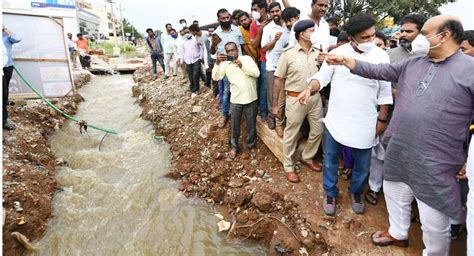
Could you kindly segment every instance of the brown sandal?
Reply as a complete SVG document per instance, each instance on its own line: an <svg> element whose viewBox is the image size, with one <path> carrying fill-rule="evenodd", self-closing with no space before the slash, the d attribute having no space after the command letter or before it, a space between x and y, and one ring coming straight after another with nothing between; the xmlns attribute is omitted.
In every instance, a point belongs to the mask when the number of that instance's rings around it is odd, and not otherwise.
<svg viewBox="0 0 474 256"><path fill-rule="evenodd" d="M366 201L373 205L377 205L378 201L378 193L374 191L370 190L369 190L365 196Z"/></svg>
<svg viewBox="0 0 474 256"><path fill-rule="evenodd" d="M385 246L389 246L408 247L409 243L408 239L404 240L398 240L394 238L390 235L388 231L376 231L378 232L374 232L371 236L371 242L375 245L384 247Z"/></svg>

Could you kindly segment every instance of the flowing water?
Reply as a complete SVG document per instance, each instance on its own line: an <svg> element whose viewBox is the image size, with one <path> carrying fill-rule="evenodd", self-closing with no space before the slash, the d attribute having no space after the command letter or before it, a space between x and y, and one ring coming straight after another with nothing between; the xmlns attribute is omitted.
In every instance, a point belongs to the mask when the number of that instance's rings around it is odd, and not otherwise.
<svg viewBox="0 0 474 256"><path fill-rule="evenodd" d="M261 246L234 244L226 241L225 234L217 232L217 219L213 208L200 200L185 198L177 189L178 184L164 176L170 168L170 151L168 146L153 139L154 130L150 123L140 118L141 108L135 103L136 99L131 96L132 75L96 77L79 92L87 100L80 104L77 117L97 126L118 131L120 136L107 135L101 146L101 151L98 150L103 133L88 128L87 134L80 135L77 124L69 122L50 138L51 146L54 153L68 162L68 167L62 167L56 175L62 190L56 194L54 201L54 216L49 223L48 229L44 237L34 246L38 248L35 254L46 255L262 255L266 253Z"/></svg>

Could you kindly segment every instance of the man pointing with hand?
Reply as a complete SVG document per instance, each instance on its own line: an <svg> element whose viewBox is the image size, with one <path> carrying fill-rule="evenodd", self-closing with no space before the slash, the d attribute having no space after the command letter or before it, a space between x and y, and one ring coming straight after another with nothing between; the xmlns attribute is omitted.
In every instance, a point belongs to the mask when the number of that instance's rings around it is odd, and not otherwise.
<svg viewBox="0 0 474 256"><path fill-rule="evenodd" d="M331 96L329 101L328 112L324 120L326 127L324 142L323 186L327 196L323 204L324 212L328 215L336 215L336 198L340 192L337 187L338 175L338 161L341 154L342 147L345 146L353 148L354 165L352 171L352 177L349 189L352 201L352 208L355 213L360 214L364 213L365 209L361 196L364 190L370 166L371 152L376 136L382 133L385 129L387 124L388 105L393 103L390 83L371 79L362 78L352 74L348 68L341 66L330 66L324 63L319 72L314 76L308 79L310 86L297 97L301 104L307 104L309 96L331 83ZM346 30L349 35L350 43L341 46L332 51L335 53L344 54L356 59L364 60L373 63L389 63L389 57L383 50L375 46L374 42L376 29L374 17L366 15L359 15L350 19L346 26Z"/></svg>
<svg viewBox="0 0 474 256"><path fill-rule="evenodd" d="M474 76L469 75L474 69L474 59L464 54L459 50L463 35L463 26L457 17L440 15L430 18L424 25L421 32L411 44L413 52L424 56L411 58L400 62L374 65L340 52L328 55L326 60L329 64L342 65L335 69L343 68L359 76L374 79L380 79L398 83L397 100L389 128L386 132L382 142L386 148L384 163L383 184L390 225L389 230L375 232L371 238L373 243L380 246L396 245L404 247L408 246L408 233L410 225L411 202L417 200L423 232L424 255L449 255L450 241L450 227L449 218L460 220L462 213L459 184L456 180L456 175L466 161L467 149L465 144L468 139L468 128L472 118L474 106ZM299 96L300 102L306 102L310 91L318 91L318 84L312 83L307 91Z"/></svg>

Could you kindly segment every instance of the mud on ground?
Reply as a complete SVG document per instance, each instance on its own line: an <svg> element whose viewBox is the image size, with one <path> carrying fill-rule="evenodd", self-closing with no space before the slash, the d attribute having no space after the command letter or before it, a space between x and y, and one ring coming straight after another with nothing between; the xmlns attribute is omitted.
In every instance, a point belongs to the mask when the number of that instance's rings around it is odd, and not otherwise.
<svg viewBox="0 0 474 256"><path fill-rule="evenodd" d="M57 165L65 164L62 159L56 158L51 151L48 142L48 135L59 129L66 120L40 100L34 101L27 101L17 100L13 106L9 107L9 119L17 125L17 129L12 131L3 130L3 205L4 209L3 242L3 255L21 255L25 249L16 239L11 236L12 232L19 232L31 241L39 239L47 229L47 221L52 215L52 200L57 187L55 177ZM78 103L83 100L81 96L77 96L51 100L57 107L71 116L76 113ZM76 71L74 75L75 86L79 88L91 79L91 73L84 71Z"/></svg>
<svg viewBox="0 0 474 256"><path fill-rule="evenodd" d="M133 93L144 108L142 117L153 122L156 128L156 136L166 136L166 141L171 146L174 169L170 171L169 176L182 181L178 189L188 196L196 196L227 210L226 220L233 224L227 235L228 239L237 241L254 240L266 245L270 255L280 252L290 252L294 255L300 255L305 250L311 255L369 254L374 255L388 254L392 255L421 254L422 246L419 224L414 223L411 228L409 248L380 248L371 244L369 235L378 230L386 230L388 226L388 217L383 196L377 206L367 205L367 212L363 215L358 215L352 212L348 190L349 182L339 178L339 186L341 193L338 199L337 217L328 217L323 214L322 203L324 196L322 185L322 175L300 166L301 183L293 184L287 181L281 164L260 139L257 143L257 149L251 152L245 149L234 161L227 156L230 149L230 123L223 129L218 129L216 124L219 119L218 98L214 98L210 89L202 85L199 97L191 99L188 84L181 79L181 75L165 82L161 77L155 81L151 80L150 67L145 67L135 72L134 77L136 84L133 88ZM246 134L245 129L242 133L240 144L244 144Z"/></svg>

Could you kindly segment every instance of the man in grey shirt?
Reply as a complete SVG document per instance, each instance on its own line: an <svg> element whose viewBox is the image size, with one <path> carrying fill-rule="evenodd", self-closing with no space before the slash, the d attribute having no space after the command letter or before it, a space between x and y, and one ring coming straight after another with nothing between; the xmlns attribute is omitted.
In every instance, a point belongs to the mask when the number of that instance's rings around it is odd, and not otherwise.
<svg viewBox="0 0 474 256"><path fill-rule="evenodd" d="M419 14L413 13L407 15L402 18L401 23L399 46L395 48L390 48L387 52L390 58L390 63L395 63L413 57L420 56L420 55L412 52L411 43L419 34L427 18ZM374 205L378 203L378 194L381 189L383 181L382 173L383 171L383 163L385 154L385 150L380 142L374 146L372 152L370 169L368 181L369 189L365 197L368 202ZM395 103L396 90L397 84L392 82L392 91ZM394 104L389 106L389 120L393 112ZM383 137L383 133L380 137Z"/></svg>
<svg viewBox="0 0 474 256"><path fill-rule="evenodd" d="M418 204L423 233L424 255L449 255L450 241L450 227L449 218L460 219L462 214L460 191L456 176L466 161L467 153L468 128L473 116L474 102L474 76L468 74L474 70L474 59L462 53L460 49L463 33L462 25L457 17L441 15L429 19L424 25L420 35L412 42L413 51L426 55L391 64L371 64L334 54L328 54L326 60L328 64L345 65L355 74L371 79L384 80L398 83L397 101L391 122L383 140L386 150L384 165L384 190L389 216L390 227L388 231L377 231L370 237L373 243L380 246L394 245L404 247L408 246L408 233L410 225L411 203L415 198ZM318 88L309 88L299 95L300 102L306 102L311 92L315 92Z"/></svg>

